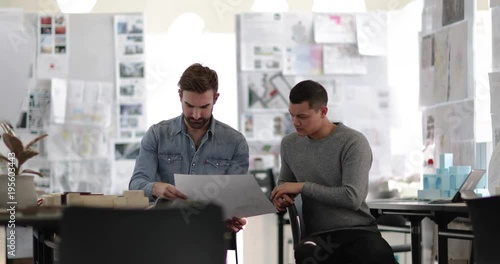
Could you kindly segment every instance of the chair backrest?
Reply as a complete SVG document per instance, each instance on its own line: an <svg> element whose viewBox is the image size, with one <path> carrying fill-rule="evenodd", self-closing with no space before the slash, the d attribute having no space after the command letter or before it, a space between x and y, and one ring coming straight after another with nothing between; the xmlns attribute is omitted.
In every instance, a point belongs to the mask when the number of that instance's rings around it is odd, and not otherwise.
<svg viewBox="0 0 500 264"><path fill-rule="evenodd" d="M224 230L222 209L215 205L207 205L202 208L177 208L150 210L132 209L120 209L77 207L70 207L64 210L61 225L60 264L106 264L113 263L132 264L143 263L154 264L158 263L181 264L196 264L200 263L221 264L225 262Z"/></svg>
<svg viewBox="0 0 500 264"><path fill-rule="evenodd" d="M274 174L272 169L270 168L271 169L261 170L252 170L248 172L253 175L255 176L257 182L261 188L268 198L271 198L271 193L274 188L276 185Z"/></svg>
<svg viewBox="0 0 500 264"><path fill-rule="evenodd" d="M295 201L293 206L288 207L288 211L290 220L290 224L292 232L293 242L294 246L295 246L307 235L302 215L302 200L300 195L299 195L295 197Z"/></svg>
<svg viewBox="0 0 500 264"><path fill-rule="evenodd" d="M500 241L500 215L498 211L500 207L500 196L493 196L491 197L481 198L466 200L467 207L468 207L474 235L473 246L475 260L477 264L494 263L500 263L500 251L497 243Z"/></svg>
<svg viewBox="0 0 500 264"><path fill-rule="evenodd" d="M153 209L157 209L180 208L195 208L200 206L199 202L188 201L184 200L178 199L174 201L166 198L160 197L156 199L154 204ZM227 250L235 250L237 249L237 245L236 234L229 232L226 230L225 235L224 233L225 246Z"/></svg>

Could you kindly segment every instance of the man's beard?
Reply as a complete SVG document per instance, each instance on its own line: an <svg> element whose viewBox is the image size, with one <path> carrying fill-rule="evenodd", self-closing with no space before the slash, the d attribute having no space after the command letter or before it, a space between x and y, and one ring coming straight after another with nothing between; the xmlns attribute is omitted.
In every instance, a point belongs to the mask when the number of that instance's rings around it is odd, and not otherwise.
<svg viewBox="0 0 500 264"><path fill-rule="evenodd" d="M194 118L189 118L185 117L185 120L189 127L193 128L194 129L200 129L204 127L210 120L212 118L201 118L197 120L193 119Z"/></svg>

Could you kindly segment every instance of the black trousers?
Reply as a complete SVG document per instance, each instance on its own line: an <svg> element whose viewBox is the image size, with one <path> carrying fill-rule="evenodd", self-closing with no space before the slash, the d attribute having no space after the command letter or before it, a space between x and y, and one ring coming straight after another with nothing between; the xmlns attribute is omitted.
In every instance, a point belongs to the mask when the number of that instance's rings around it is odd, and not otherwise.
<svg viewBox="0 0 500 264"><path fill-rule="evenodd" d="M363 230L339 230L305 238L295 247L295 256L296 264L389 264L393 264L397 263L394 257L394 254L391 247L379 232L375 232Z"/></svg>

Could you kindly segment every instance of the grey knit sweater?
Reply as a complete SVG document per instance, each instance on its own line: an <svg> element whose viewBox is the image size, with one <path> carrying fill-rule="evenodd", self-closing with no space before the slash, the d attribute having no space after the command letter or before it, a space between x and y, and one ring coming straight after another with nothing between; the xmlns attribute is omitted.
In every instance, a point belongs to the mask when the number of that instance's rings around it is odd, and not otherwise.
<svg viewBox="0 0 500 264"><path fill-rule="evenodd" d="M369 208L365 202L368 192L368 182L369 172L372 162L372 153L369 143L363 134L340 123L335 123L338 127L334 132L324 138L314 140L308 137L301 137L294 133L288 135L283 138L281 144L281 155L282 165L278 184L285 182L305 182L301 195L303 203L303 216L307 233L311 234L343 229L354 229L377 230L375 219L370 213Z"/></svg>

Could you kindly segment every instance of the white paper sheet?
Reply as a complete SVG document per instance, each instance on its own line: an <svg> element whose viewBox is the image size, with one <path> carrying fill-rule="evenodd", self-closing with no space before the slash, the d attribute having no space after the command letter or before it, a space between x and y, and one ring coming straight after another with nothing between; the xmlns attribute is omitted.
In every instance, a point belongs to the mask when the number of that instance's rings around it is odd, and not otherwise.
<svg viewBox="0 0 500 264"><path fill-rule="evenodd" d="M196 175L174 174L176 188L187 196L189 200L197 201L210 202L216 203L223 207L225 218L238 217L247 217L272 213L276 213L277 211L269 199L265 196L253 175Z"/></svg>
<svg viewBox="0 0 500 264"><path fill-rule="evenodd" d="M388 18L386 13L365 13L361 14L356 14L356 30L359 53L363 55L375 56L386 55L387 53L387 44L388 40L387 31Z"/></svg>
<svg viewBox="0 0 500 264"><path fill-rule="evenodd" d="M65 121L66 108L67 92L67 84L66 80L60 79L51 79L51 101L50 105L51 109L51 114L50 118L52 123L59 124L63 124Z"/></svg>
<svg viewBox="0 0 500 264"><path fill-rule="evenodd" d="M337 45L325 45L323 48L323 70L324 74L367 74L367 65L365 57L360 55L357 46L352 44L341 44Z"/></svg>
<svg viewBox="0 0 500 264"><path fill-rule="evenodd" d="M318 13L314 13L314 38L317 43L357 43L356 30L356 20L354 15L350 14L336 14Z"/></svg>
<svg viewBox="0 0 500 264"><path fill-rule="evenodd" d="M449 82L450 90L448 101L455 101L467 98L468 70L468 34L467 21L451 25L448 39L449 59L449 70L450 78L449 76L450 84Z"/></svg>
<svg viewBox="0 0 500 264"><path fill-rule="evenodd" d="M108 143L110 139L110 129L95 127L73 125L69 126L56 125L52 125L47 128L47 132L50 136L46 139L48 158L50 160L85 160L102 158L106 158L110 157L110 152Z"/></svg>
<svg viewBox="0 0 500 264"><path fill-rule="evenodd" d="M283 21L283 15L280 13L242 13L240 23L241 31L241 63L240 67L242 71L264 71L281 70L282 66L283 48L279 43L283 41L285 33L285 29Z"/></svg>

